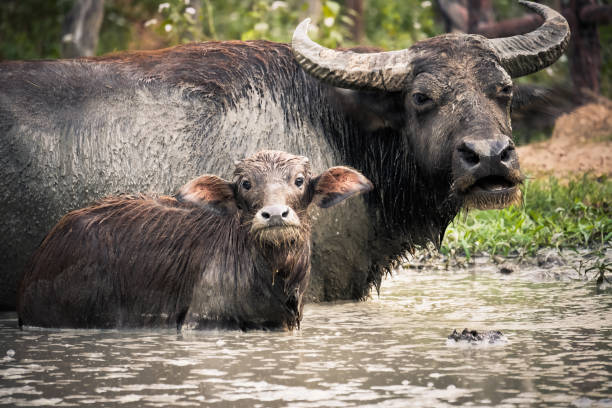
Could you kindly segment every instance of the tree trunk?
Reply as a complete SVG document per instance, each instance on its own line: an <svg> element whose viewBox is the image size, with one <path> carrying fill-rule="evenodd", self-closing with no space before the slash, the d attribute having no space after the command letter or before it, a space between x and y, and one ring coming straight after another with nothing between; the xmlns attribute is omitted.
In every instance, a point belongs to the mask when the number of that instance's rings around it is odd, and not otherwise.
<svg viewBox="0 0 612 408"><path fill-rule="evenodd" d="M541 25L543 21L542 17L536 14L528 14L528 15L521 17L505 20L504 21L479 24L476 33L480 34L488 38L495 38L506 37L531 32Z"/></svg>
<svg viewBox="0 0 612 408"><path fill-rule="evenodd" d="M440 13L445 25L445 32L449 33L454 32L459 32L464 33L468 31L468 23L467 0L436 0L437 8Z"/></svg>
<svg viewBox="0 0 612 408"><path fill-rule="evenodd" d="M308 0L307 18L308 17L312 18L313 21L318 21L322 13L322 1L320 0Z"/></svg>
<svg viewBox="0 0 612 408"><path fill-rule="evenodd" d="M601 49L596 21L584 21L581 17L591 17L590 9L597 5L596 0L571 0L568 8L564 10L564 15L570 25L572 34L570 46L570 59L569 63L570 73L574 87L579 91L586 89L591 91L596 94L600 92L599 85L599 76L601 65ZM600 11L599 16L605 16L605 11ZM582 16L581 10L586 15Z"/></svg>
<svg viewBox="0 0 612 408"><path fill-rule="evenodd" d="M363 0L346 0L346 6L350 11L351 9L350 16L353 21L353 25L350 27L351 37L352 41L358 44L360 43L364 36L364 22L363 15L364 9Z"/></svg>
<svg viewBox="0 0 612 408"><path fill-rule="evenodd" d="M468 10L468 33L478 33L479 25L491 23L495 21L491 0L467 0Z"/></svg>
<svg viewBox="0 0 612 408"><path fill-rule="evenodd" d="M85 56L95 56L100 29L104 13L104 0L76 0L72 9L66 17L64 21L62 37L62 57L67 58L71 58Z"/></svg>

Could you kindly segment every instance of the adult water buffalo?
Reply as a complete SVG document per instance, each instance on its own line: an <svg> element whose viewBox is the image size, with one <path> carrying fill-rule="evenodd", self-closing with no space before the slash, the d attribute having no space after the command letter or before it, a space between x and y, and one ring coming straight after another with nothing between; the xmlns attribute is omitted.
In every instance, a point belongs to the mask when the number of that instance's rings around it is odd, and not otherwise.
<svg viewBox="0 0 612 408"><path fill-rule="evenodd" d="M462 207L497 208L519 201L520 168L511 138L510 109L513 97L512 78L534 72L556 61L567 45L570 29L562 16L543 5L522 2L545 18L544 24L533 32L513 37L490 40L477 35L451 34L430 38L404 50L367 54L325 49L306 37L307 21L297 27L292 46L264 41L195 43L158 51L125 53L89 59L0 63L0 204L2 212L0 231L0 267L2 308L14 308L16 281L26 261L49 228L65 213L102 196L123 191L171 191L197 174L212 173L229 176L232 161L264 149L276 149L309 156L316 173L340 161L356 168L374 183L375 191L322 215L313 231L313 273L309 294L311 300L362 299L407 248L427 242L439 243L450 220Z"/></svg>

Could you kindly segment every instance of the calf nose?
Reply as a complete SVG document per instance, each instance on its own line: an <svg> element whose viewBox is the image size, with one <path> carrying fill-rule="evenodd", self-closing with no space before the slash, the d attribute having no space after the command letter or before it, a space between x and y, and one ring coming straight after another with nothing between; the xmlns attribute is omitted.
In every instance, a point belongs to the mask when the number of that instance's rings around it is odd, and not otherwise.
<svg viewBox="0 0 612 408"><path fill-rule="evenodd" d="M263 221L269 225L281 225L287 220L290 215L292 210L288 206L284 205L271 205L263 208L259 211L257 215L263 219Z"/></svg>
<svg viewBox="0 0 612 408"><path fill-rule="evenodd" d="M489 172L498 169L505 169L512 168L518 165L517 157L514 145L510 138L504 135L499 135L491 139L473 140L464 140L457 149L459 160L462 167L466 170L474 172L481 168L488 168Z"/></svg>

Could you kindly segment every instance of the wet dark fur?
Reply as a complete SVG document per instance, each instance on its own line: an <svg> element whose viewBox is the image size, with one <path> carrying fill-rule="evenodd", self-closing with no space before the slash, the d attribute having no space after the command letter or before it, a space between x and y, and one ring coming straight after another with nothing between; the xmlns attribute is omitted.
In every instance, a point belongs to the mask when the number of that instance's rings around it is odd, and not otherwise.
<svg viewBox="0 0 612 408"><path fill-rule="evenodd" d="M105 199L93 206L72 212L65 216L49 234L35 254L21 284L18 308L21 324L52 327L147 327L158 326L179 327L185 323L192 327L219 327L254 328L295 327L299 324L301 307L298 303L297 291L305 288L309 270L309 241L295 247L255 249L249 237L249 227L243 224L237 214L225 214L168 197L159 198L123 196ZM200 298L195 307L191 307L195 291Z"/></svg>
<svg viewBox="0 0 612 408"><path fill-rule="evenodd" d="M473 344L485 343L494 344L501 343L505 342L505 337L501 331L483 331L479 332L475 330L470 330L466 328L461 332L458 332L455 328L449 337L447 338L456 342L462 341Z"/></svg>
<svg viewBox="0 0 612 408"><path fill-rule="evenodd" d="M185 322L189 327L292 328L299 326L303 307L302 300L310 275L310 220L306 212L312 197L311 191L296 196L285 189L276 190L280 199L296 211L300 219L299 226L290 228L291 234L279 227L275 235L263 230L253 230L252 221L257 211L268 201L278 201L279 197L270 197L264 189L271 174L286 177L298 165L310 182L309 164L302 158L280 152L260 152L256 156L241 160L234 173L236 183L230 184L213 176L200 177L189 183L174 197L123 196L107 198L89 207L71 212L60 220L37 250L21 282L18 308L20 324L53 327L137 327L182 326ZM260 182L252 190L258 192L257 200L242 199L236 202L238 185L245 178Z"/></svg>
<svg viewBox="0 0 612 408"><path fill-rule="evenodd" d="M190 44L164 50L121 54L83 60L39 62L3 62L0 67L0 110L0 129L5 135L24 118L45 118L52 113L61 115L61 123L41 119L39 126L40 132L56 132L55 126L67 127L78 140L89 140L94 133L88 126L108 126L118 120L122 130L135 137L134 145L147 142L137 125L129 121L131 109L140 109L128 103L135 93L149 93L157 100L163 101L178 91L187 106L183 123L169 122L187 136L178 146L188 153L188 160L166 156L165 150L147 150L143 160L168 160L168 168L154 173L128 171L124 181L113 174L91 183L51 175L43 186L40 178L14 171L0 180L7 208L18 207L23 199L12 193L18 185L33 184L27 199L33 203L23 213L24 220L37 219L37 227L28 222L18 228L32 228L28 234L6 234L8 240L18 240L23 254L14 251L2 259L7 268L0 273L19 269L42 235L61 214L90 200L118 189L142 190L154 185L158 191L177 184L186 162L200 172L227 172L224 158L215 156L208 146L226 146L222 152L244 156L252 146L239 144L246 138L262 147L277 140L278 135L248 131L232 141L229 134L219 134L224 113L251 104L262 106L270 100L282 108L281 116L272 118L261 106L262 123L272 120L285 127L286 150L312 157L320 153L315 149L324 142L332 147L331 160L347 164L359 170L374 183L375 190L366 196L368 219L350 219L352 223L367 231L367 242L357 243L360 251L366 252L367 262L352 266L348 280L332 284L338 278L338 271L326 268L333 264L330 253L343 252L352 238L349 234L335 247L315 241L313 252L316 300L361 299L368 295L372 285L379 286L382 277L407 250L428 242L440 243L446 227L463 205L461 197L449 193L453 179L449 156L454 146L449 142L435 145L444 160L424 161L415 136L426 122L424 118L405 113L406 92L391 93L356 91L341 92L310 77L296 63L288 45L261 41L248 42L217 42ZM100 119L82 116L81 107L127 104L125 117L108 119L102 112ZM0 156L12 158L6 167L19 169L29 158L27 149L8 142ZM443 40L432 39L430 45L432 58L421 62L431 68L445 63L435 57L439 47L447 47ZM471 50L462 50L461 58L491 58L490 52L470 43ZM303 140L304 129L312 129L320 140ZM173 105L160 104L160 111L150 115L157 118ZM458 128L466 118L459 115L454 122ZM90 187L83 193L83 185Z"/></svg>
<svg viewBox="0 0 612 408"><path fill-rule="evenodd" d="M342 166L333 167L311 178L309 159L279 151L262 151L237 163L233 183L214 175L203 175L182 186L174 197L123 196L107 198L89 207L74 211L63 217L46 237L25 272L19 289L18 306L20 325L55 327L159 327L167 326L251 328L299 328L303 307L303 297L310 278L310 243L311 219L307 210L312 203L326 209L354 195L373 189L371 183L355 170Z"/></svg>

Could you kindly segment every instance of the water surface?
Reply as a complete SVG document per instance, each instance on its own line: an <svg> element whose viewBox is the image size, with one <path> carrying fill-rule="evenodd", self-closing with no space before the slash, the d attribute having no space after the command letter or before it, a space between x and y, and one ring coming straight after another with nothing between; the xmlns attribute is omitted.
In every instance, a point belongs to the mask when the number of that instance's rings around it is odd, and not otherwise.
<svg viewBox="0 0 612 408"><path fill-rule="evenodd" d="M532 268L508 275L499 274L494 266L484 263L471 268L448 271L431 269L397 271L392 278L386 280L379 295L366 302L307 305L300 332L270 332L206 331L200 332L85 330L17 330L15 313L0 314L0 405L23 406L102 406L339 407L492 406L504 407L545 406L612 407L612 288L597 288L594 281L567 279ZM502 330L507 341L496 344L471 345L446 341L453 329Z"/></svg>

